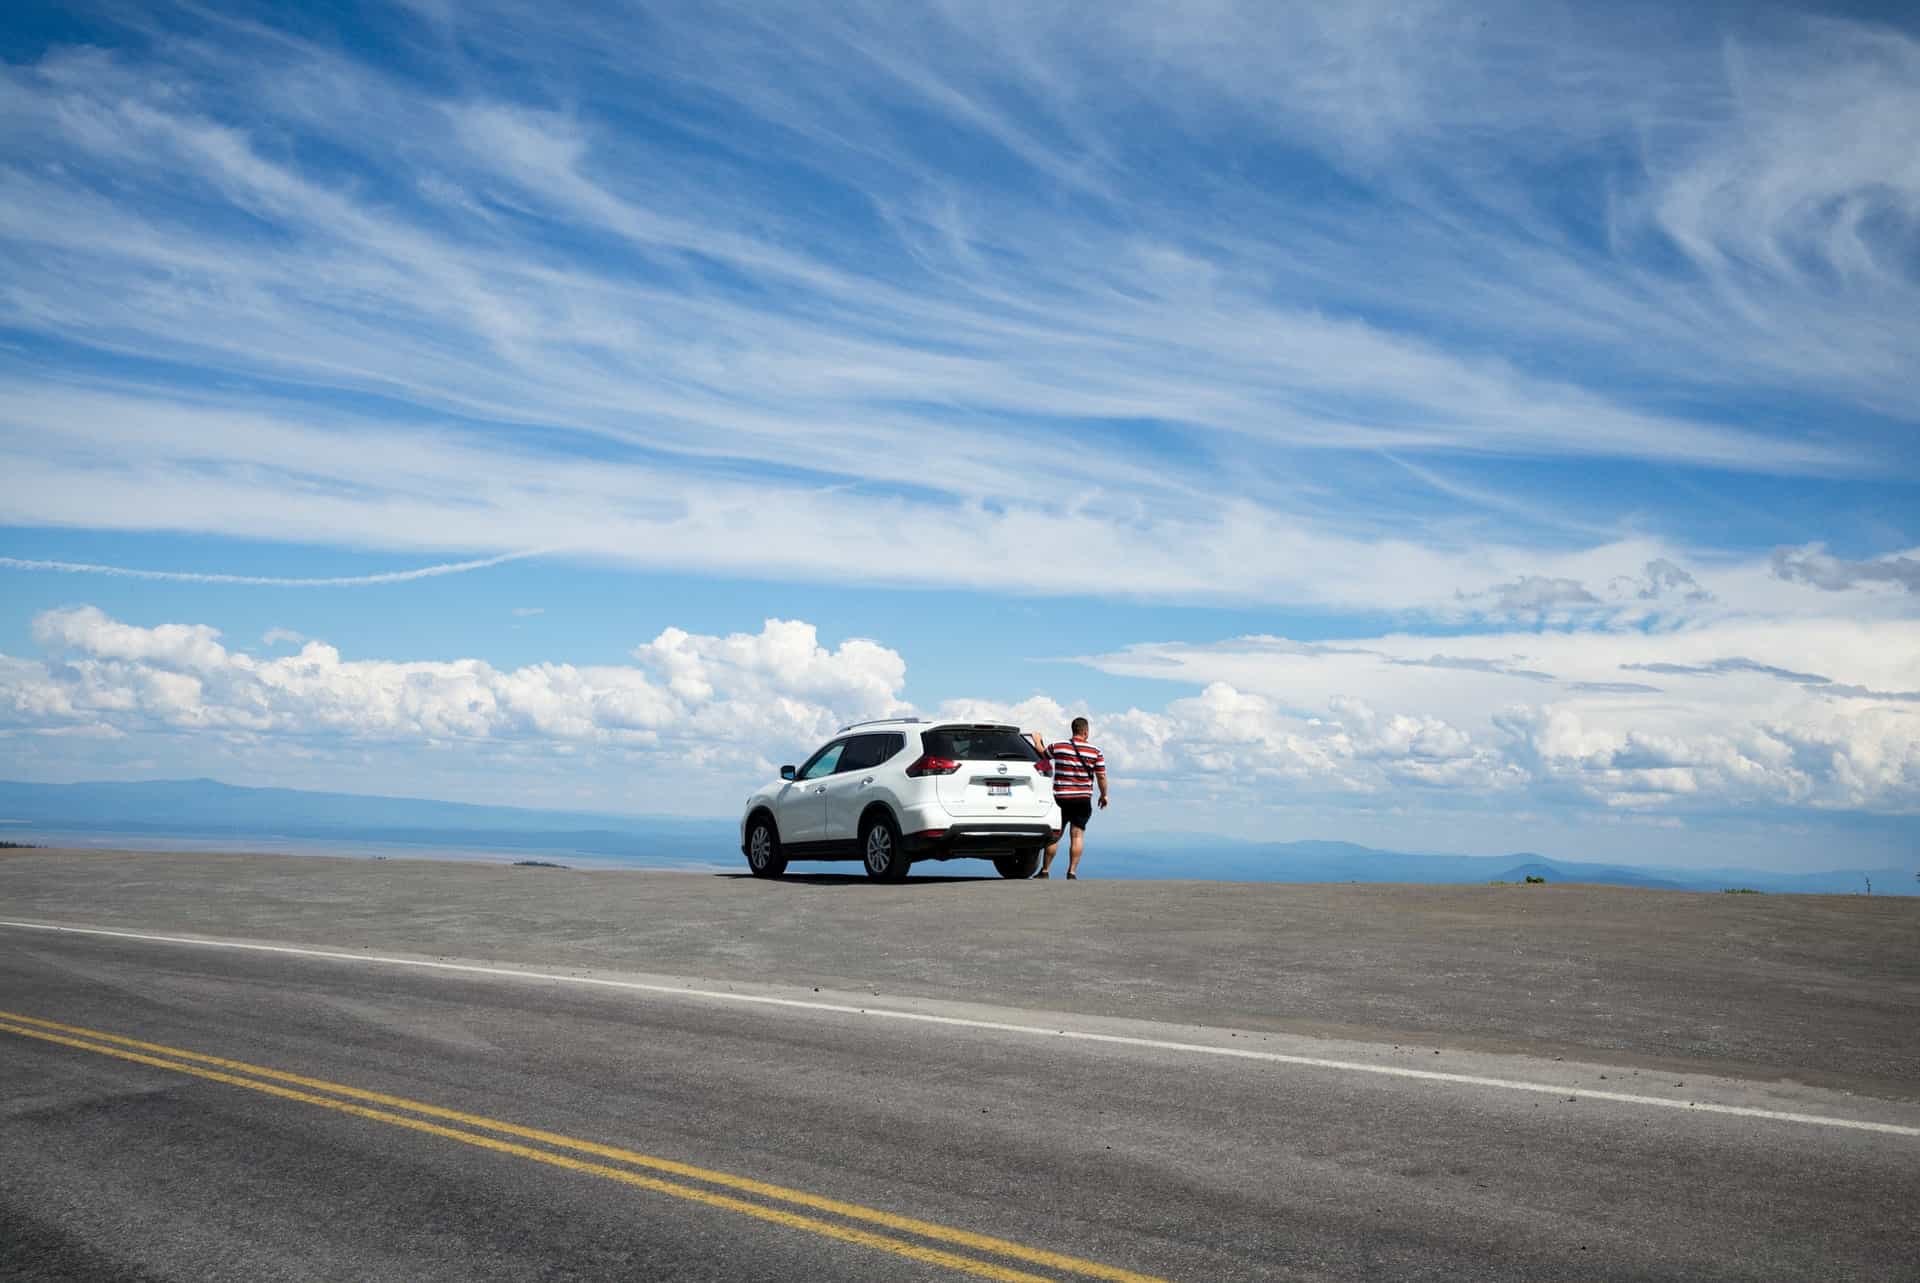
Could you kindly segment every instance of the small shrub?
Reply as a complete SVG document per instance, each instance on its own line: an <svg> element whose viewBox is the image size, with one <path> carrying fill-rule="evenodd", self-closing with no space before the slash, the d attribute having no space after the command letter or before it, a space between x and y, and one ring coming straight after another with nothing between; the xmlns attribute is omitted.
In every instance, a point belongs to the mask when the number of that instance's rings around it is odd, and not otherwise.
<svg viewBox="0 0 1920 1283"><path fill-rule="evenodd" d="M1738 887L1723 888L1723 893L1728 894L1762 894L1764 893L1752 888Z"/></svg>
<svg viewBox="0 0 1920 1283"><path fill-rule="evenodd" d="M1532 875L1525 876L1525 883L1529 885L1540 884L1546 884L1547 880L1544 876Z"/></svg>

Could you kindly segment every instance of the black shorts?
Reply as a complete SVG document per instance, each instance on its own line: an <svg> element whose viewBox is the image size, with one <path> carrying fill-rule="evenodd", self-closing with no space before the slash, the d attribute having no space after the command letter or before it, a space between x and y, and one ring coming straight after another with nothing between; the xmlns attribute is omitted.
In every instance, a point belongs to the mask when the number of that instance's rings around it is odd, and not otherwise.
<svg viewBox="0 0 1920 1283"><path fill-rule="evenodd" d="M1061 798L1056 800L1062 814L1063 826L1086 830L1093 811L1093 800L1090 796L1080 798Z"/></svg>

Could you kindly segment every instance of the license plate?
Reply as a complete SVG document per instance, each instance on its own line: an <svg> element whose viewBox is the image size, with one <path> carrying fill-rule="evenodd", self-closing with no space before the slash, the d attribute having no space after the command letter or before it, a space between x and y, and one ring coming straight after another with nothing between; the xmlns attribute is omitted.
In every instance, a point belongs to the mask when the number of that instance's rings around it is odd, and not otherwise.
<svg viewBox="0 0 1920 1283"><path fill-rule="evenodd" d="M989 782L988 787L989 797L1011 797L1011 785L1006 783Z"/></svg>

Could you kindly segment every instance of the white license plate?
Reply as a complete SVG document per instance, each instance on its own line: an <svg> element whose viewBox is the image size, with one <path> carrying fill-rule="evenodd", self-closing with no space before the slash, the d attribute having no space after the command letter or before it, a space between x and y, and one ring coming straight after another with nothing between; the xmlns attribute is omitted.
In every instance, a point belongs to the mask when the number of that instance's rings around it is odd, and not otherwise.
<svg viewBox="0 0 1920 1283"><path fill-rule="evenodd" d="M1011 785L1007 783L988 783L988 792L990 797L1011 797Z"/></svg>

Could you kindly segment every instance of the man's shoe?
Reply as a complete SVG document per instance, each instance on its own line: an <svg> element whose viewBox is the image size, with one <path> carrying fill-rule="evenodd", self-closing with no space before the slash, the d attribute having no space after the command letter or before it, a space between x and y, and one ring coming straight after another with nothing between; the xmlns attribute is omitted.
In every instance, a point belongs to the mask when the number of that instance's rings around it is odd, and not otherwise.
<svg viewBox="0 0 1920 1283"><path fill-rule="evenodd" d="M1078 874L1070 871L1066 875L1067 879L1072 880L1077 880Z"/></svg>
<svg viewBox="0 0 1920 1283"><path fill-rule="evenodd" d="M1045 870L1042 870L1034 875L1037 879L1048 879L1050 876L1049 872Z"/></svg>

